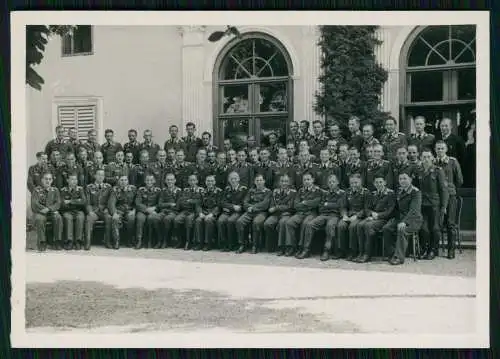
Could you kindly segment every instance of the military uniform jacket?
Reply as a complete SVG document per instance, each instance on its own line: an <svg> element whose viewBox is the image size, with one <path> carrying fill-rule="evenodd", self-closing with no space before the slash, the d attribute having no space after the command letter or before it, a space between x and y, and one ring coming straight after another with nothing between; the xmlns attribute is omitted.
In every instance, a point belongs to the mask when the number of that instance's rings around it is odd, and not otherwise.
<svg viewBox="0 0 500 359"><path fill-rule="evenodd" d="M154 186L150 188L145 187L141 187L137 192L135 200L135 205L138 211L143 213L147 213L147 208L152 207L157 207L158 205L161 192L161 188Z"/></svg>
<svg viewBox="0 0 500 359"><path fill-rule="evenodd" d="M319 158L319 154L322 149L327 147L328 138L326 137L324 133L323 133L319 136L311 136L311 137L308 142L309 142L310 148L310 152Z"/></svg>
<svg viewBox="0 0 500 359"><path fill-rule="evenodd" d="M404 222L411 228L415 229L419 228L422 222L422 218L421 209L422 200L421 191L417 188L411 185L408 190L404 190L400 189L397 194L397 218L400 222Z"/></svg>
<svg viewBox="0 0 500 359"><path fill-rule="evenodd" d="M233 171L239 174L241 184L248 187L248 186L252 185L254 172L255 170L249 163L245 162L243 163L237 162L233 165L229 165L229 170L228 174Z"/></svg>
<svg viewBox="0 0 500 359"><path fill-rule="evenodd" d="M123 147L120 143L116 142L111 143L105 142L105 143L101 145L101 149L102 155L104 159L104 163L110 163L115 161L115 157L117 152L123 151Z"/></svg>
<svg viewBox="0 0 500 359"><path fill-rule="evenodd" d="M322 190L317 186L313 185L311 188L307 189L302 186L298 191L295 197L294 202L294 208L298 214L315 214L320 203L322 195Z"/></svg>
<svg viewBox="0 0 500 359"><path fill-rule="evenodd" d="M442 159L435 158L435 164L443 169L445 177L447 181L449 194L452 195L456 195L457 191L463 184L463 176L460 165L457 159L452 157L447 156Z"/></svg>
<svg viewBox="0 0 500 359"><path fill-rule="evenodd" d="M169 138L164 144L164 150L167 151L169 150L167 149L173 148L177 151L181 149L183 150L185 149L185 145L182 139L178 138L172 139L174 138Z"/></svg>
<svg viewBox="0 0 500 359"><path fill-rule="evenodd" d="M355 160L357 161L347 161L347 162L344 168L345 168L342 174L342 182L345 188L349 188L349 177L353 174L360 174L360 175L363 181L364 180L366 175L366 162L362 161L359 159Z"/></svg>
<svg viewBox="0 0 500 359"><path fill-rule="evenodd" d="M67 211L76 210L83 211L86 207L86 200L84 188L80 186L76 186L75 188L63 187L60 193L61 197L61 211ZM69 199L70 203L66 204L64 201Z"/></svg>
<svg viewBox="0 0 500 359"><path fill-rule="evenodd" d="M94 211L103 211L108 208L109 199L112 190L112 186L107 183L98 184L96 183L92 183L86 186L87 211L88 213Z"/></svg>
<svg viewBox="0 0 500 359"><path fill-rule="evenodd" d="M95 152L97 152L101 150L100 145L96 142L91 142L87 140L85 141L80 141L80 143L77 150L82 147L86 149L88 154L88 158L91 160L94 160L94 156Z"/></svg>
<svg viewBox="0 0 500 359"><path fill-rule="evenodd" d="M373 212L377 212L377 219L386 220L390 219L393 216L396 204L396 194L392 189L386 188L381 192L377 191L373 191L371 195L369 200L368 209L366 215L369 216Z"/></svg>
<svg viewBox="0 0 500 359"><path fill-rule="evenodd" d="M355 215L360 219L366 217L367 209L369 204L370 198L370 192L365 188L363 187L355 191L350 187L346 192L346 196L347 204L346 208L347 210L347 214L349 217Z"/></svg>
<svg viewBox="0 0 500 359"><path fill-rule="evenodd" d="M163 212L167 213L174 212L178 211L179 207L178 206L179 198L182 191L179 187L175 187L171 189L164 187L161 191L158 204L158 208Z"/></svg>
<svg viewBox="0 0 500 359"><path fill-rule="evenodd" d="M158 161L155 162L149 165L149 172L153 174L155 178L156 183L156 187L157 186L161 188L165 186L164 182L165 180L166 174L174 172L173 171L172 166L171 166L166 162L162 163Z"/></svg>
<svg viewBox="0 0 500 359"><path fill-rule="evenodd" d="M145 185L145 179L146 175L150 173L154 174L153 170L151 169L151 165L148 163L141 163L135 165L130 172L130 183L136 186L140 186L141 187Z"/></svg>
<svg viewBox="0 0 500 359"><path fill-rule="evenodd" d="M127 165L123 162L121 163L113 162L109 164L108 164L105 169L105 181L113 185L116 185L118 180L121 176L129 176L129 170Z"/></svg>
<svg viewBox="0 0 500 359"><path fill-rule="evenodd" d="M367 148L371 146L374 146L380 144L379 140L374 137L368 140L364 139L363 140L363 144L360 152L361 156L362 159L365 160L367 159Z"/></svg>
<svg viewBox="0 0 500 359"><path fill-rule="evenodd" d="M297 148L302 138L300 132L298 132L295 134L290 133L287 138L287 142L292 142L294 143L296 148Z"/></svg>
<svg viewBox="0 0 500 359"><path fill-rule="evenodd" d="M205 182L206 178L210 173L210 169L208 165L206 164L202 164L196 163L192 168L191 174L195 174L196 175L198 179L198 183L203 186L205 186Z"/></svg>
<svg viewBox="0 0 500 359"><path fill-rule="evenodd" d="M335 163L330 161L326 163L322 163L318 165L316 175L318 185L325 190L328 186L328 179L330 175L335 174L339 182L342 180L340 167Z"/></svg>
<svg viewBox="0 0 500 359"><path fill-rule="evenodd" d="M337 151L338 151L339 147L343 144L348 144L347 140L340 136L335 138L331 137L328 137L328 140L334 141L335 146ZM325 143L328 144L328 141Z"/></svg>
<svg viewBox="0 0 500 359"><path fill-rule="evenodd" d="M215 168L214 176L215 174L217 188L218 187L222 188L226 188L225 187L227 183L227 179L229 172L230 169L228 165L224 165L220 166L220 165Z"/></svg>
<svg viewBox="0 0 500 359"><path fill-rule="evenodd" d="M278 210L273 214L284 215L291 215L294 211L294 200L297 193L295 189L291 188L285 189L277 188L279 189L274 189L272 194L270 203L270 207L274 207Z"/></svg>
<svg viewBox="0 0 500 359"><path fill-rule="evenodd" d="M277 158L279 147L276 143L275 145L266 147L267 149L270 153L270 160L272 161L276 161L277 159Z"/></svg>
<svg viewBox="0 0 500 359"><path fill-rule="evenodd" d="M346 192L338 187L336 190L330 190L332 189L324 190L322 193L321 201L319 205L319 214L333 214L341 217L346 214L347 203Z"/></svg>
<svg viewBox="0 0 500 359"><path fill-rule="evenodd" d="M64 168L65 170L66 164L62 161L58 161L60 162L54 163L53 162L48 165L49 172L51 172L53 176L53 184L59 189L60 189L65 186L64 185L65 179L63 174Z"/></svg>
<svg viewBox="0 0 500 359"><path fill-rule="evenodd" d="M86 176L86 183L93 183L95 180L95 174L98 169L104 170L106 176L107 169L105 168L108 167L104 164L98 164L94 162L90 162L92 163L84 169L85 173L86 173L85 178Z"/></svg>
<svg viewBox="0 0 500 359"><path fill-rule="evenodd" d="M435 136L424 132L424 133L420 134L416 134L416 133L411 134L408 144L417 146L419 153L421 153L423 149L429 149L433 151L434 151Z"/></svg>
<svg viewBox="0 0 500 359"><path fill-rule="evenodd" d="M361 131L358 130L355 134L351 134L349 141L349 143L348 141L350 147L356 147L361 153L364 142L364 139L362 135Z"/></svg>
<svg viewBox="0 0 500 359"><path fill-rule="evenodd" d="M48 208L52 212L59 211L61 204L60 191L55 187L45 188L41 186L37 186L32 193L31 206L33 213L40 213L44 208Z"/></svg>
<svg viewBox="0 0 500 359"><path fill-rule="evenodd" d="M205 191L202 187L196 186L195 188L189 187L184 189L180 195L179 202L179 206L180 210L183 210L199 214L202 210L201 205L203 196Z"/></svg>
<svg viewBox="0 0 500 359"><path fill-rule="evenodd" d="M277 162L276 163L273 169L273 178L272 182L274 186L274 187L278 187L279 185L280 178L284 175L288 175L288 176L290 180L290 185L294 184L295 177L293 169L293 164L292 164L288 162L283 163Z"/></svg>
<svg viewBox="0 0 500 359"><path fill-rule="evenodd" d="M193 136L192 137L188 136L183 136L182 139L184 143L184 146L186 154L186 160L189 161L194 161L196 156L196 154L199 148L203 147L203 143L201 139L197 137Z"/></svg>
<svg viewBox="0 0 500 359"><path fill-rule="evenodd" d="M56 138L57 139L53 139L48 142L45 148L45 152L50 160L51 156L51 153L55 151L59 151L62 157L64 158L68 152L72 150L71 146L69 146L66 140L60 140Z"/></svg>
<svg viewBox="0 0 500 359"><path fill-rule="evenodd" d="M149 155L149 161L154 163L157 159L157 154L160 149L160 146L156 143L153 142L149 143L144 142L139 144L139 153L143 151L147 151Z"/></svg>
<svg viewBox="0 0 500 359"><path fill-rule="evenodd" d="M276 162L270 160L266 163L260 161L259 165L254 167L254 172L252 177L252 183L255 176L255 175L259 174L263 175L266 185L266 186L271 187L273 184L274 170L276 167Z"/></svg>
<svg viewBox="0 0 500 359"><path fill-rule="evenodd" d="M314 177L316 183L318 180L317 176L318 172L318 165L312 162L309 162L304 164L298 163L292 167L295 174L295 177L294 182L296 186L296 188L298 188L302 187L303 174L307 172L311 173Z"/></svg>
<svg viewBox="0 0 500 359"><path fill-rule="evenodd" d="M139 162L140 152L140 143L137 141L133 141L135 142L128 142L124 144L123 148L125 153L127 152L131 152L133 155L133 163L136 164Z"/></svg>
<svg viewBox="0 0 500 359"><path fill-rule="evenodd" d="M218 216L220 213L220 202L223 191L218 186L212 189L206 188L202 196L202 200L201 205L202 211L206 213L211 213L215 216Z"/></svg>
<svg viewBox="0 0 500 359"><path fill-rule="evenodd" d="M66 187L68 183L67 181L70 174L76 173L77 177L78 185L82 186L85 182L85 175L83 167L80 164L76 163L74 165L70 166L66 164L65 166L61 168L62 172L63 182Z"/></svg>
<svg viewBox="0 0 500 359"><path fill-rule="evenodd" d="M134 185L128 185L123 188L116 186L113 189L110 196L109 205L109 210L111 215L114 215L117 211L126 212L134 209L135 199L137 190Z"/></svg>
<svg viewBox="0 0 500 359"><path fill-rule="evenodd" d="M183 163L177 162L175 163L173 168L172 169L175 176L176 176L177 184L179 187L184 188L188 186L188 177L193 171L193 163L184 161Z"/></svg>
<svg viewBox="0 0 500 359"><path fill-rule="evenodd" d="M38 186L41 186L41 180L44 173L49 171L49 170L48 166L42 166L38 164L32 166L30 166L28 172L27 184L28 190L32 193L34 189Z"/></svg>
<svg viewBox="0 0 500 359"><path fill-rule="evenodd" d="M248 188L242 185L240 185L236 188L229 186L226 187L222 196L221 203L222 211L225 213L234 213L233 205L238 205L243 207L243 201L246 195Z"/></svg>
<svg viewBox="0 0 500 359"><path fill-rule="evenodd" d="M465 151L465 146L464 142L461 137L452 133L445 139L443 138L441 133L438 133L436 137L435 141L442 140L446 143L448 148L447 152L447 156L456 158L459 162L459 163L463 160Z"/></svg>
<svg viewBox="0 0 500 359"><path fill-rule="evenodd" d="M210 145L202 145L201 148L205 150L207 153L210 152L218 152L218 147L212 144L208 144Z"/></svg>
<svg viewBox="0 0 500 359"><path fill-rule="evenodd" d="M449 195L447 183L443 170L437 166L433 166L426 171L423 167L422 167L418 174L418 181L421 194L422 206L431 206L437 208L446 208L447 206Z"/></svg>
<svg viewBox="0 0 500 359"><path fill-rule="evenodd" d="M418 176L418 165L413 164L409 161L401 162L394 160L390 165L390 175L387 182L387 186L392 188L397 189L399 185L399 175L405 172L409 174L413 181L416 181ZM415 185L417 183L413 182Z"/></svg>
<svg viewBox="0 0 500 359"><path fill-rule="evenodd" d="M381 176L387 181L385 182L391 182L390 169L390 165L389 161L385 160L369 160L365 168L364 182L366 187L370 188L374 188L373 182L376 177Z"/></svg>
<svg viewBox="0 0 500 359"><path fill-rule="evenodd" d="M386 158L391 159L395 157L397 149L402 146L407 147L407 142L406 135L403 133L397 131L390 134L386 133L381 137L380 141L383 147Z"/></svg>
<svg viewBox="0 0 500 359"><path fill-rule="evenodd" d="M272 192L271 190L267 188L259 189L255 188L251 188L247 193L244 199L243 204L243 208L246 212L251 207L253 208L252 213L262 212L266 212L268 210L270 203Z"/></svg>

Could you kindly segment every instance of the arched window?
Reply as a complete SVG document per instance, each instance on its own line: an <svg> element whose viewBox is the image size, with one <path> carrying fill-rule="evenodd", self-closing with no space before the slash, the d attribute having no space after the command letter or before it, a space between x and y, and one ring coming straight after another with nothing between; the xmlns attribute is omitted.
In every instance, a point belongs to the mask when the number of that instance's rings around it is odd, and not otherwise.
<svg viewBox="0 0 500 359"><path fill-rule="evenodd" d="M224 138L230 138L235 146L242 147L248 135L255 135L258 145L265 145L269 133L276 132L279 138L284 142L288 123L292 117L292 82L291 78L292 72L291 62L285 49L275 38L259 33L248 33L243 35L241 39L234 39L221 53L216 63L214 74L216 87L214 93L214 127L215 141L220 145Z"/></svg>
<svg viewBox="0 0 500 359"><path fill-rule="evenodd" d="M454 131L461 135L468 123L473 117L471 111L475 109L476 95L476 27L472 25L450 25L448 26L430 26L417 29L408 39L403 49L402 58L402 83L404 84L402 100L402 118L406 120L407 131L411 131L413 118L418 115L424 115L428 123L427 131L433 133L437 131L439 120L445 117L452 119L454 123Z"/></svg>

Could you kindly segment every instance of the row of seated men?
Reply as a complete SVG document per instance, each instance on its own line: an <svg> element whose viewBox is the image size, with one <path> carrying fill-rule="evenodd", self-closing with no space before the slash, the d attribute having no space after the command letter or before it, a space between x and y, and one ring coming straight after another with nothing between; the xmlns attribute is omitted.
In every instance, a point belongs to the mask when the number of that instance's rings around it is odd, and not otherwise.
<svg viewBox="0 0 500 359"><path fill-rule="evenodd" d="M448 231L448 258L454 258L455 225L452 198L456 197L453 185L461 171L453 158L442 157L436 162L430 150L424 150L419 169L412 171L401 171L398 176L398 188L396 193L387 187L387 177L378 173L373 176L374 193L362 187L362 175L359 171L349 175L349 186L346 192L340 188L339 176L332 172L327 177L325 186L315 186L316 174L308 169L303 173L298 191L291 186L291 177L283 172L274 191L267 188L265 176L258 172L254 177L254 187L250 189L241 183L239 174L235 171L229 173L227 187L223 190L217 187L216 175L205 176L205 188L198 187L198 173L189 173L185 190L176 186L175 173L166 173L163 188L157 187L154 173L146 172L144 186L139 188L129 184L129 176L121 175L115 188L105 182L105 168L96 170L93 183L84 188L78 185L78 173L69 173L66 186L60 190L51 186L53 175L49 172L43 172L41 184L33 190L32 205L40 248L46 249L45 223L49 215L54 223L56 248L62 245L62 220L59 209L65 220L65 248L81 247L85 239L85 247L89 249L94 222L99 218L105 221L105 245L119 248L120 226L123 221L129 238L135 228L135 248L142 248L144 223L148 225L150 234L156 233L156 247L165 247L169 238L176 238L179 245L210 248L214 241L214 230L217 226L218 245L224 249L231 249L231 238L238 238L240 253L247 247L245 229L252 222L252 251L256 251L264 230L268 243L277 237L279 254L292 255L302 258L309 256L312 237L315 230L326 227L325 249L321 259L345 257L357 261L365 262L371 258L371 244L376 233L383 229L385 243L395 243L391 264L403 263L407 245L406 233L421 230L425 250L424 258L434 259L441 234L441 227L446 223ZM446 144L438 143L437 152L446 154ZM415 180L421 190L411 183ZM300 233L297 241L296 230ZM85 237L83 232L85 220Z"/></svg>

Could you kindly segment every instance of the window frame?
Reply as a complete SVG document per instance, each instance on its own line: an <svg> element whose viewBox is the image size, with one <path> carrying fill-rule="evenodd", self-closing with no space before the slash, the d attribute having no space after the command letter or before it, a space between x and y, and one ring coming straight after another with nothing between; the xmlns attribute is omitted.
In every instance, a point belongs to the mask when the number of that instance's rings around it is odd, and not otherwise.
<svg viewBox="0 0 500 359"><path fill-rule="evenodd" d="M90 28L90 46L91 50L87 52L79 52L75 53L74 50L74 35L72 34L67 34L61 37L61 57L65 57L84 56L89 56L94 54L94 26L90 25L77 25L80 26L89 26ZM65 54L64 51L64 37L67 37L66 36L70 37L71 41L71 53ZM75 31L77 30L76 28Z"/></svg>

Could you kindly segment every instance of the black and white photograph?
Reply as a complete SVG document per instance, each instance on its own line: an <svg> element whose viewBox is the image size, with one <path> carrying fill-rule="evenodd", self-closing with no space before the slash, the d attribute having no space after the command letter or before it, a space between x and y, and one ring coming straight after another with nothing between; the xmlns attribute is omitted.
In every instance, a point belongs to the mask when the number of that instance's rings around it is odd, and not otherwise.
<svg viewBox="0 0 500 359"><path fill-rule="evenodd" d="M108 12L28 12L12 14L13 178L13 272L12 345L22 347L271 347L275 346L354 347L483 347L488 345L489 249L489 18L487 12L293 12L166 12L160 13Z"/></svg>

